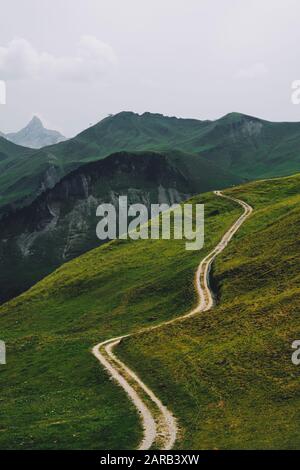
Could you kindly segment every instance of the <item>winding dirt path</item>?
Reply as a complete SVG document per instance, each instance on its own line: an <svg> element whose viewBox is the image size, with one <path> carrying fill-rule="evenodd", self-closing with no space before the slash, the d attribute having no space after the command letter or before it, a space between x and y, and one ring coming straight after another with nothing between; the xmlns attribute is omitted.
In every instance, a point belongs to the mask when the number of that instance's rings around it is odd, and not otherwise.
<svg viewBox="0 0 300 470"><path fill-rule="evenodd" d="M215 258L223 251L234 235L249 216L251 215L253 208L244 201L225 195L219 191L215 191L216 195L230 200L242 206L244 210L242 214L226 233L216 247L203 259L199 265L195 275L195 285L198 298L196 307L185 315L162 323L153 327L145 328L135 333L107 340L95 346L92 351L94 355L108 372L111 377L124 389L128 396L135 406L140 414L143 426L144 434L142 441L139 446L139 450L147 450L154 446L159 449L166 450L171 450L175 443L178 429L176 419L173 415L149 387L143 383L139 376L135 373L120 360L116 356L113 351L123 338L147 331L152 331L163 326L169 325L187 318L194 316L200 312L210 310L214 304L213 295L209 285L209 277L211 266Z"/></svg>

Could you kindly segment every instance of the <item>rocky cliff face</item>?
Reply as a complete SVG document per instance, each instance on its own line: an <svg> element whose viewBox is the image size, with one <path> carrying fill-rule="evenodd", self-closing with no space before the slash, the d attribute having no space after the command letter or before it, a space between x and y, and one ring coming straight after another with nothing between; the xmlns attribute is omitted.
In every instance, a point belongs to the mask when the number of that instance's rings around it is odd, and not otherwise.
<svg viewBox="0 0 300 470"><path fill-rule="evenodd" d="M188 198L193 191L185 177L171 165L167 157L149 152L139 155L121 152L102 161L89 164L73 172L62 180L57 185L40 196L30 205L4 218L0 223L0 258L1 264L0 283L1 287L0 300L2 302L19 294L63 263L99 245L101 241L96 237L96 226L99 220L96 216L96 209L100 203L111 203L117 206L119 195L127 195L129 204L142 203L149 207L151 203L176 203Z"/></svg>

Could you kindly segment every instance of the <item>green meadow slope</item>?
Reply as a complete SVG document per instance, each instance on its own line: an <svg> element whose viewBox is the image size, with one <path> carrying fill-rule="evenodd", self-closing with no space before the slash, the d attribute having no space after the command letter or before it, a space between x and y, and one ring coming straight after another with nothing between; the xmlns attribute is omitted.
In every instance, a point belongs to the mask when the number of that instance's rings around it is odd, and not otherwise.
<svg viewBox="0 0 300 470"><path fill-rule="evenodd" d="M299 269L300 175L292 177L250 184L232 189L229 193L246 200L254 207L254 214L243 226L217 261L213 271L213 283L218 295L218 306L214 310L161 329L124 340L116 351L142 378L168 406L178 419L181 431L176 448L300 448L299 410L300 400L299 371L291 362L291 342L300 337L299 308L300 304ZM239 206L209 193L193 199L206 204L206 240L204 249L199 252L184 250L184 241L116 241L96 249L66 264L26 293L0 308L0 335L8 347L8 364L0 367L1 404L0 413L0 448L35 449L43 448L96 449L135 448L141 436L141 428L137 414L121 389L111 382L90 352L91 348L102 340L130 332L185 313L194 304L193 274L199 262L216 244L242 211Z"/></svg>
<svg viewBox="0 0 300 470"><path fill-rule="evenodd" d="M0 449L96 449L135 448L141 436L141 426L137 413L121 389L111 382L91 353L91 348L101 341L128 332L132 332L184 313L194 303L193 276L200 259L209 252L241 212L239 206L210 194L195 197L194 202L204 202L206 206L206 228L207 232L205 248L199 252L185 250L184 241L153 240L125 241L115 241L94 250L66 264L39 283L28 292L0 307L0 338L7 343L7 366L0 366L1 405L0 410Z"/></svg>
<svg viewBox="0 0 300 470"><path fill-rule="evenodd" d="M292 341L300 338L300 243L299 239L300 217L300 175L292 177L253 183L226 192L246 201L254 207L254 213L240 230L227 248L216 261L213 271L213 285L217 293L217 307L194 318L145 334L141 334L123 341L117 352L164 401L179 419L181 434L177 443L177 448L194 449L300 449L300 394L299 369L291 363Z"/></svg>

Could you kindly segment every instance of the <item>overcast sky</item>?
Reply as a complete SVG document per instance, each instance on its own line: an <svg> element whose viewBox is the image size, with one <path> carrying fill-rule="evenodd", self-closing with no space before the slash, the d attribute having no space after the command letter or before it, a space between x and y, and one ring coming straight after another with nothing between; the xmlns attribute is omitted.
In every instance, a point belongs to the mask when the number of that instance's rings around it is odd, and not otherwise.
<svg viewBox="0 0 300 470"><path fill-rule="evenodd" d="M126 110L142 113L148 111L183 117L214 119L234 110L272 120L300 120L300 106L291 104L291 83L300 77L300 0L58 0L0 0L0 79L7 82L7 105L0 105L0 130L5 132L16 130L25 125L34 114L40 116L48 127L58 129L69 137L97 122L108 114Z"/></svg>

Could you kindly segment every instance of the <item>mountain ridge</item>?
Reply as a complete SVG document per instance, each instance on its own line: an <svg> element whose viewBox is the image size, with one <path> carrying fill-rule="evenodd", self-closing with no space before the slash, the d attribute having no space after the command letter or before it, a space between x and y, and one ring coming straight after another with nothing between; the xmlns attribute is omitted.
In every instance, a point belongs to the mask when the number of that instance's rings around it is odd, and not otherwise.
<svg viewBox="0 0 300 470"><path fill-rule="evenodd" d="M167 117L159 114L147 113L139 114L125 111L115 115L107 117L95 125L83 131L73 138L41 149L32 154L30 159L16 159L10 162L9 168L5 168L5 175L0 175L0 213L31 202L36 196L46 189L55 185L61 178L75 169L91 161L100 160L116 152L127 151L181 152L203 158L227 174L244 179L254 179L288 175L300 171L300 123L275 123L239 113L230 113L215 121L203 121L173 117ZM0 172L3 166L0 159Z"/></svg>

